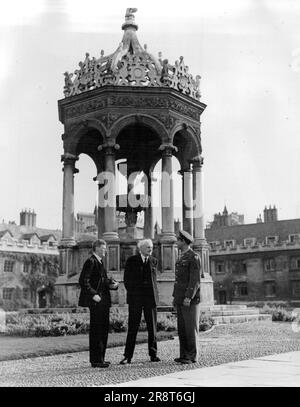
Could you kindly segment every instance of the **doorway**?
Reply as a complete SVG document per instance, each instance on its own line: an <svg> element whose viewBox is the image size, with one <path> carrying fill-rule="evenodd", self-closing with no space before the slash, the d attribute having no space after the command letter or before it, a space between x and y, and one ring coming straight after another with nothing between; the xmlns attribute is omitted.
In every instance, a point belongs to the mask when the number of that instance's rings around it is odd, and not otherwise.
<svg viewBox="0 0 300 407"><path fill-rule="evenodd" d="M39 308L46 308L47 303L46 298L46 290L41 290L40 292L39 290L38 297L38 302Z"/></svg>
<svg viewBox="0 0 300 407"><path fill-rule="evenodd" d="M227 304L227 298L226 291L224 290L220 290L219 293L219 304Z"/></svg>

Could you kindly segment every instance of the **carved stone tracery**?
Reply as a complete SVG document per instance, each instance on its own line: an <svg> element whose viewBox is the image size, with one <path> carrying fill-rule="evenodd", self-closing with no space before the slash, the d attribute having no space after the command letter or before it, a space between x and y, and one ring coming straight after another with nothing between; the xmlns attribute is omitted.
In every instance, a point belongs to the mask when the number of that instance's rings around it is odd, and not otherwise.
<svg viewBox="0 0 300 407"><path fill-rule="evenodd" d="M94 57L92 59L87 52L84 61L79 62L79 69L76 69L74 73L65 72L64 96L68 97L72 96L107 85L121 86L158 87L169 87L174 89L195 99L200 100L200 76L198 75L194 78L189 72L189 67L184 63L182 55L174 65L169 64L167 59L161 60L161 52L158 59L149 53L146 46L142 48L137 38L136 33L138 27L135 23L134 18L134 14L126 12L126 20L122 27L124 31L123 38L116 51L112 55L104 56L104 50L98 59ZM127 9L132 10L138 11L136 9Z"/></svg>
<svg viewBox="0 0 300 407"><path fill-rule="evenodd" d="M86 102L82 102L65 108L65 118L70 119L74 117L82 115L107 107L125 107L148 108L166 108L192 118L197 121L200 119L200 114L199 109L194 108L174 99L167 97L150 96L128 95L118 95L120 96L99 97Z"/></svg>

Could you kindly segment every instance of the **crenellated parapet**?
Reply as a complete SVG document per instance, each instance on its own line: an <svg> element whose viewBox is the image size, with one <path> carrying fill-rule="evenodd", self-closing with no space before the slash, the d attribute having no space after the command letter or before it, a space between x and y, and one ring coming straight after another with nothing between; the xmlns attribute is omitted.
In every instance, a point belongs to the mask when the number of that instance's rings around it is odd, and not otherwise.
<svg viewBox="0 0 300 407"><path fill-rule="evenodd" d="M300 250L300 242L281 241L283 242L265 243L260 242L253 244L249 245L239 244L233 244L232 246L216 245L209 245L210 256L226 255L231 254L240 254L262 252L287 251Z"/></svg>
<svg viewBox="0 0 300 407"><path fill-rule="evenodd" d="M0 253L10 252L29 253L35 254L52 255L59 255L58 247L57 246L57 242L52 242L51 245L47 242L43 242L42 244L31 244L29 241L25 240L20 241L16 239L11 240L7 240L3 239L4 240L0 240Z"/></svg>

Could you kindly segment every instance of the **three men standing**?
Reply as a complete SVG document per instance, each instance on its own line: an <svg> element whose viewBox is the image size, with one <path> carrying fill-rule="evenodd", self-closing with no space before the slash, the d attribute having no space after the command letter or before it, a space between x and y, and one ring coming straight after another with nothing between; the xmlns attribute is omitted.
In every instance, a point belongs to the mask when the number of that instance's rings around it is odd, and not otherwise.
<svg viewBox="0 0 300 407"><path fill-rule="evenodd" d="M157 275L157 259L152 256L153 244L150 239L145 239L138 243L139 254L129 257L125 265L124 278L124 284L127 291L127 300L129 313L127 337L125 346L124 359L121 360L120 364L125 364L130 363L133 356L136 339L143 311L147 327L148 333L148 350L151 362L157 362L161 360L157 357L157 306L158 302Z"/></svg>
<svg viewBox="0 0 300 407"><path fill-rule="evenodd" d="M157 311L158 299L157 276L157 259L152 256L153 244L149 238L138 242L139 254L129 257L125 265L124 278L124 285L127 291L127 299L129 315L128 320L128 328L124 356L119 364L130 364L134 353L137 334L143 312L148 332L148 351L151 363L161 361L157 356ZM196 363L198 355L197 342L199 331L200 303L200 277L201 265L199 256L189 247L193 241L192 235L184 231L180 231L177 240L178 247L181 252L181 256L176 263L174 288L173 293L173 304L177 310L177 320L180 351L180 356L174 360L183 364ZM84 264L79 280L81 291L79 299L79 306L90 307L90 331L89 335L90 355L90 362L93 367L108 367L110 362L105 361L105 355L107 343L109 326L109 309L111 305L110 289L118 288L108 277L103 263L103 259L106 253L106 241L97 239L92 246L93 252L91 256Z"/></svg>

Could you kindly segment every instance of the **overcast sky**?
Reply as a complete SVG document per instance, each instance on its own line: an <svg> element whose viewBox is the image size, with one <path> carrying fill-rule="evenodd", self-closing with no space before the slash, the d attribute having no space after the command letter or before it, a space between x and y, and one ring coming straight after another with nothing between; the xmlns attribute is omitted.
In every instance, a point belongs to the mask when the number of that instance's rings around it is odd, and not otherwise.
<svg viewBox="0 0 300 407"><path fill-rule="evenodd" d="M74 71L87 52L98 58L102 48L108 55L117 48L123 34L121 27L127 6L137 6L136 21L139 26L138 35L141 44L147 44L149 52L155 55L160 51L173 64L182 54L193 75L200 74L202 100L208 106L201 117L205 183L205 203L206 219L211 220L214 213L222 211L225 203L230 212L235 211L244 214L246 223L253 223L266 204L277 205L280 219L300 218L300 114L300 2L295 0L230 0L140 1L135 4L127 4L119 0L108 2L97 0L11 0L2 4L0 18L0 106L1 110L0 131L0 221L19 220L19 211L23 208L34 208L37 213L37 222L40 227L61 228L62 186L62 165L59 157L63 153L61 135L64 129L58 119L57 100L63 98L63 71ZM96 193L93 178L96 174L92 161L83 155L77 163L80 173L76 175L75 211L93 211Z"/></svg>

